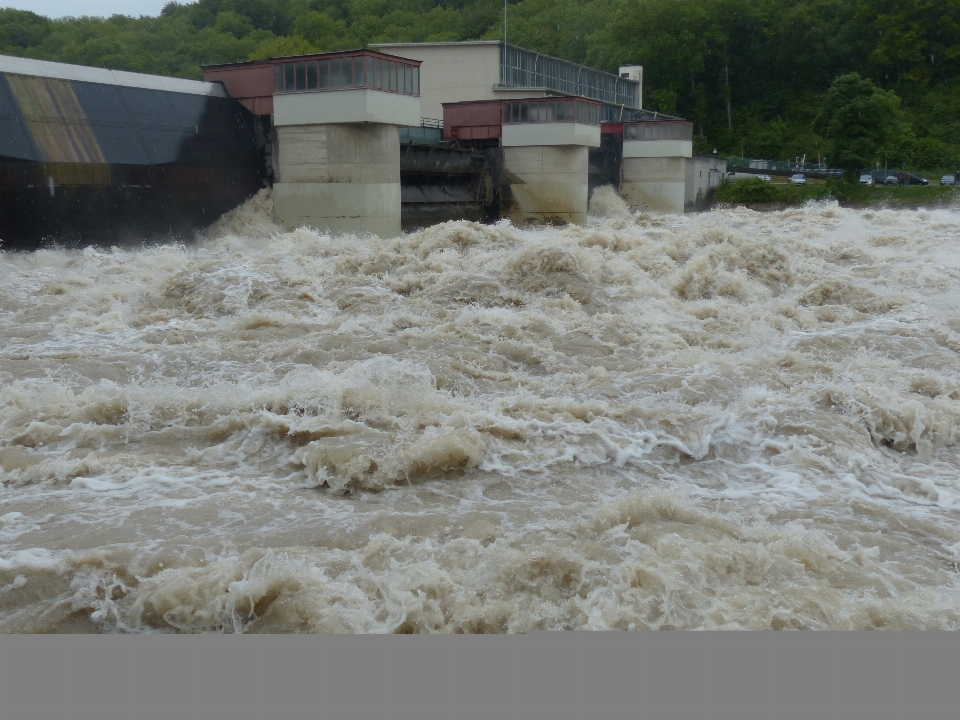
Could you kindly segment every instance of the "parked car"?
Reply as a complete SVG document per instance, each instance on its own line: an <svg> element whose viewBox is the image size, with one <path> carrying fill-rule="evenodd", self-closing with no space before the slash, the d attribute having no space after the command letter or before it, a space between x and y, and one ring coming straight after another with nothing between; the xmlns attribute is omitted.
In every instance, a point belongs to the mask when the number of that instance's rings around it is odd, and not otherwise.
<svg viewBox="0 0 960 720"><path fill-rule="evenodd" d="M900 174L901 184L908 185L928 185L929 181L912 173L906 172Z"/></svg>
<svg viewBox="0 0 960 720"><path fill-rule="evenodd" d="M797 185L806 185L806 180L805 175L799 173L792 175L789 179L789 183Z"/></svg>
<svg viewBox="0 0 960 720"><path fill-rule="evenodd" d="M757 176L762 182L769 183L771 182L771 178L769 175L763 174L759 174L761 175L757 175Z"/></svg>
<svg viewBox="0 0 960 720"><path fill-rule="evenodd" d="M859 179L859 185L873 186L874 183L872 175L868 174L862 174Z"/></svg>
<svg viewBox="0 0 960 720"><path fill-rule="evenodd" d="M957 176L949 174L941 177L940 180L940 186L950 185L952 186L957 184Z"/></svg>
<svg viewBox="0 0 960 720"><path fill-rule="evenodd" d="M884 183L886 185L899 185L900 181L896 175L889 175L885 178Z"/></svg>

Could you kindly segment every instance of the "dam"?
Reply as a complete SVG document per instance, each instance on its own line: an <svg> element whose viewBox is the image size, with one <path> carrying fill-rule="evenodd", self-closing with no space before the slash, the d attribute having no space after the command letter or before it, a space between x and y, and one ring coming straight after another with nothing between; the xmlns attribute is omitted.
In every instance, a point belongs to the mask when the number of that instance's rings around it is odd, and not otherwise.
<svg viewBox="0 0 960 720"><path fill-rule="evenodd" d="M602 184L615 188L633 210L678 213L694 208L725 174L725 165L693 154L691 123L642 109L642 67L626 65L617 76L495 41L382 45L356 50L203 66L203 82L8 57L0 57L0 247L9 249L187 239L264 187L272 188L275 221L284 228L308 226L331 233L373 234L385 238L447 220L584 223L590 194Z"/></svg>

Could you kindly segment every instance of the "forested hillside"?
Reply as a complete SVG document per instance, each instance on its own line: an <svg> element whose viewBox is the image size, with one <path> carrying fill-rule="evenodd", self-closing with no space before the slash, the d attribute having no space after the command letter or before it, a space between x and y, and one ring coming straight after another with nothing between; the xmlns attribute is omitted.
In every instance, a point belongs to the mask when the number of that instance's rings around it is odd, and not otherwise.
<svg viewBox="0 0 960 720"><path fill-rule="evenodd" d="M906 163L920 170L960 166L960 0L510 0L509 38L512 43L615 72L620 63L639 62L645 66L645 107L693 119L698 148L777 159L826 154L828 142L814 132L814 123L834 78L854 71L900 98L905 131L883 152L892 164ZM50 20L26 11L0 10L0 53L191 78L200 78L200 65L298 53L360 47L370 42L459 40L503 37L502 0L201 0L193 4L169 3L159 18L86 18Z"/></svg>

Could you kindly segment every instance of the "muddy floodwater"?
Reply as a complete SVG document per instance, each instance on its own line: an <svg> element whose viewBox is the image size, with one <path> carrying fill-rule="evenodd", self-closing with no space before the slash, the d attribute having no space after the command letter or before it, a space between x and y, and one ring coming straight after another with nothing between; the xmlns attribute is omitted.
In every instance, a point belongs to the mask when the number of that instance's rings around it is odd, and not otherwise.
<svg viewBox="0 0 960 720"><path fill-rule="evenodd" d="M269 198L263 195L226 217L195 245L0 253L0 632L525 632L541 629L774 628L959 628L960 617L960 209L850 210L827 202L768 214L733 208L686 216L628 215L614 196L599 194L586 226L522 229L509 224L446 223L388 241L278 230L269 220Z"/></svg>

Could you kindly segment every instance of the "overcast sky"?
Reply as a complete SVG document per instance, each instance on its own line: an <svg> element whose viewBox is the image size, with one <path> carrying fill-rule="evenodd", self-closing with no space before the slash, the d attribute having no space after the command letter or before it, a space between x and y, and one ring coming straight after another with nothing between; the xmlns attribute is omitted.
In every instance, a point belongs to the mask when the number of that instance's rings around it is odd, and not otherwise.
<svg viewBox="0 0 960 720"><path fill-rule="evenodd" d="M0 7L28 10L44 16L54 18L86 15L108 17L115 14L135 16L146 15L157 16L169 0L0 0ZM191 0L181 0L185 5Z"/></svg>

